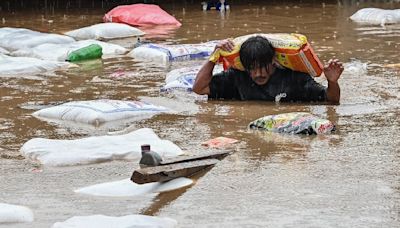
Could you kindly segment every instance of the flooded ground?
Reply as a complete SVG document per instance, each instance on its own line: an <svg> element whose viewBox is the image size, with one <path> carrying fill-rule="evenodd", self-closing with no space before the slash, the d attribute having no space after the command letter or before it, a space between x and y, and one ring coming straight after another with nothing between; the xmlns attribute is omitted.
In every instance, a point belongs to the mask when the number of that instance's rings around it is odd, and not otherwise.
<svg viewBox="0 0 400 228"><path fill-rule="evenodd" d="M0 202L29 206L35 212L35 222L30 224L14 224L13 227L49 227L54 223L78 215L102 214L116 216L139 213L176 219L181 227L400 227L400 221L400 75L400 69L384 67L388 64L399 63L400 25L370 26L353 23L347 19L358 9L365 7L400 8L400 3L360 4L294 3L260 3L233 5L230 13L202 12L199 5L176 5L163 7L182 21L183 26L175 31L159 31L157 36L147 36L149 40L162 43L195 43L258 32L296 32L306 34L322 61L334 57L341 59L347 66L339 82L342 88L342 100L339 106L320 104L280 104L261 102L205 101L183 93L165 94L159 92L168 71L184 66L198 65L203 61L192 61L163 66L141 64L128 57L110 58L65 71L41 75L22 75L18 77L0 77ZM109 130L120 130L128 126L132 128L151 127L163 138L173 141L184 150L196 153L204 152L201 142L221 135L241 140L234 154L228 157L207 173L197 179L191 187L154 196L123 198L103 198L74 194L73 189L104 182L128 178L137 164L119 161L91 165L54 168L43 167L22 157L19 150L23 143L34 137L69 139L91 135L103 135ZM122 100L141 99L173 108L179 114L163 114L146 120L105 128L72 127L50 124L32 117L31 113L40 107L69 101L95 99L99 98L118 99ZM324 136L299 136L266 134L247 130L246 126L250 121L265 115L293 111L307 111L332 121L338 126L335 134ZM0 26L23 27L46 32L60 33L100 22L106 10L101 9L45 13L18 11L14 13L0 12L3 19ZM132 47L132 40L116 41L126 47ZM112 77L114 72L122 72L122 77ZM325 83L324 78L317 78L321 83Z"/></svg>

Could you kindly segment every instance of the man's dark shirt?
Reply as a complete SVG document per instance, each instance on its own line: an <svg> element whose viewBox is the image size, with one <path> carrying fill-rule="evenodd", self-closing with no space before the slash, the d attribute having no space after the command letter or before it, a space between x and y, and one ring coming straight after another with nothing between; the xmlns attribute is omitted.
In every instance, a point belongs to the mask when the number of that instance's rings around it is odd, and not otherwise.
<svg viewBox="0 0 400 228"><path fill-rule="evenodd" d="M276 97L279 96L281 101L327 101L326 88L315 81L312 77L305 73L297 72L286 68L282 69L276 68L275 72L271 76L267 83L263 85L258 85L255 83L247 72L237 70L230 68L228 71L219 73L214 75L209 85L210 91L209 98L216 99L249 100L256 100L275 101Z"/></svg>

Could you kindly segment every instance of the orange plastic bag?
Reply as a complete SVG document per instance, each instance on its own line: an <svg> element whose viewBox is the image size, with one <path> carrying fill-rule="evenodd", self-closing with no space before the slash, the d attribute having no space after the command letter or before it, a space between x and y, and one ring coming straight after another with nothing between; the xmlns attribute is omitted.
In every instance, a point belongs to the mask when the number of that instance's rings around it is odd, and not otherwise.
<svg viewBox="0 0 400 228"><path fill-rule="evenodd" d="M318 57L315 53L304 35L298 34L291 34L278 33L274 34L254 34L238 37L233 40L235 47L232 52L228 52L219 50L214 53L214 58L218 58L218 62L223 63L224 69L231 67L241 70L245 70L240 61L239 51L242 43L249 38L258 35L267 38L275 49L276 54L275 59L279 64L292 70L307 73L312 76L320 76L323 71L323 66Z"/></svg>
<svg viewBox="0 0 400 228"><path fill-rule="evenodd" d="M157 5L149 4L133 4L131 5L124 5L118 6L113 9L106 14L103 18L104 22L108 22L125 23L131 25L137 26L156 25L173 25L178 27L182 24L172 16L163 10Z"/></svg>

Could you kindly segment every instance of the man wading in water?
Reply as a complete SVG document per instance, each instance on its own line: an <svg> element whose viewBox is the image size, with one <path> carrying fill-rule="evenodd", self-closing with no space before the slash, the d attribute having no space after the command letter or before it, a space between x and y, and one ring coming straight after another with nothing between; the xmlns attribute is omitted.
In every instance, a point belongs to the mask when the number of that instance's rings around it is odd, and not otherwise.
<svg viewBox="0 0 400 228"><path fill-rule="evenodd" d="M240 59L246 71L241 71L231 68L224 72L212 75L212 73L216 62L209 61L205 63L198 73L193 88L194 92L201 95L208 95L209 98L214 99L251 100L256 100L275 101L275 99L282 101L299 101L303 102L314 101L326 101L337 104L340 100L340 88L338 82L340 76L344 69L343 64L336 59L330 60L323 70L328 83L327 88L319 84L309 75L305 73L293 71L287 68L281 69L276 67L273 63L273 58L275 54L274 49L268 40L260 36L250 38L243 43L240 50ZM221 49L227 51L231 51L235 48L233 42L229 40L224 40L216 45L216 50Z"/></svg>

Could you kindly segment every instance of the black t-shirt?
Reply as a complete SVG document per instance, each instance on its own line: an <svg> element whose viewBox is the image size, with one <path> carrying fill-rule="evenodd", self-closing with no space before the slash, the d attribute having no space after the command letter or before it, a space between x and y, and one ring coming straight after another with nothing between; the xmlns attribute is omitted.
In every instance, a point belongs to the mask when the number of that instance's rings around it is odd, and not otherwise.
<svg viewBox="0 0 400 228"><path fill-rule="evenodd" d="M305 73L293 71L287 68L283 69L276 68L275 72L271 76L267 83L263 85L257 85L251 78L247 72L236 70L231 68L226 71L214 75L209 85L210 91L209 98L214 99L248 100L256 100L275 101L277 95L280 99L280 101L327 101L326 88L318 83L309 75Z"/></svg>

